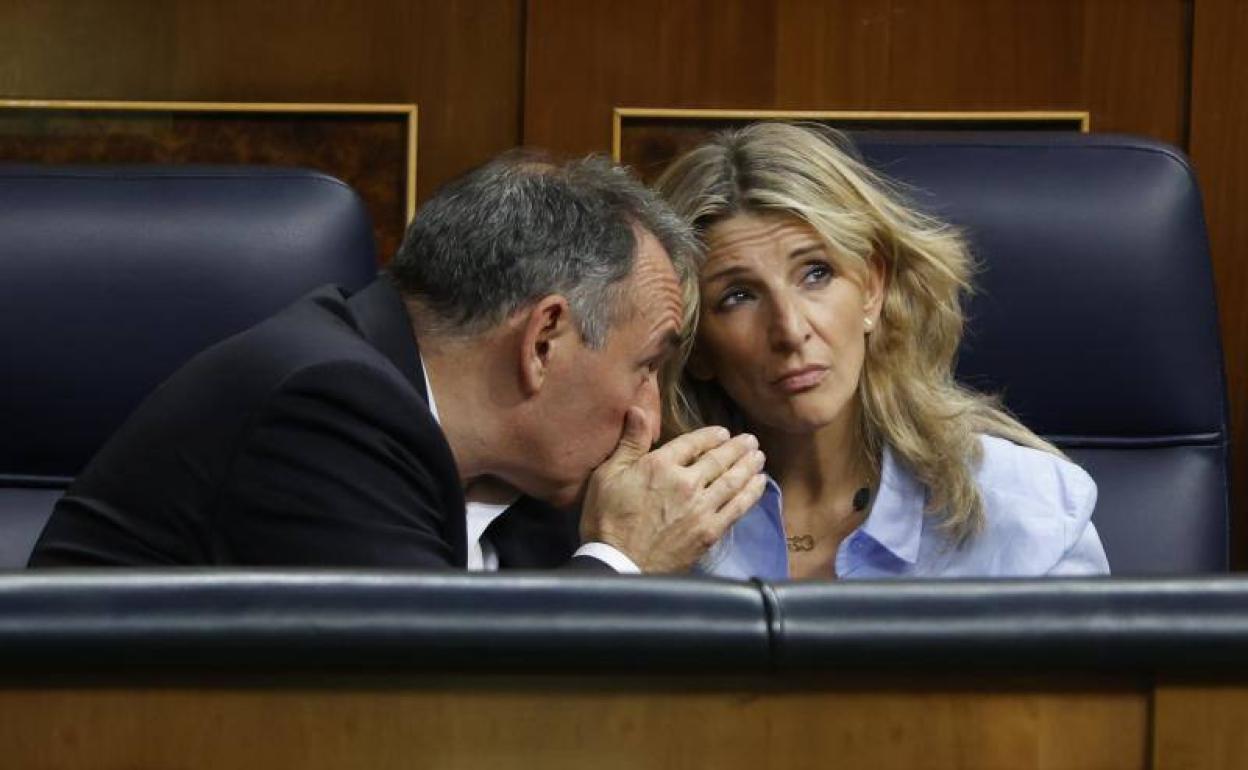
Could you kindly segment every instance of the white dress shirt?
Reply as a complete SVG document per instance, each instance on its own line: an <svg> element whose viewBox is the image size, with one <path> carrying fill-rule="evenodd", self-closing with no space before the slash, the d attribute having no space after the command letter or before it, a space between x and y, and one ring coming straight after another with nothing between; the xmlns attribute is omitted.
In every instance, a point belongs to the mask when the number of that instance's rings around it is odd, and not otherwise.
<svg viewBox="0 0 1248 770"><path fill-rule="evenodd" d="M485 533L490 524L514 502L514 498L503 503L466 502L467 570L472 571L496 571L500 568L497 551ZM580 546L573 556L588 556L603 562L619 573L640 573L640 569L630 558L614 547L602 542L589 542ZM441 424L432 387L421 357L420 362L425 384L429 408L434 419Z"/></svg>

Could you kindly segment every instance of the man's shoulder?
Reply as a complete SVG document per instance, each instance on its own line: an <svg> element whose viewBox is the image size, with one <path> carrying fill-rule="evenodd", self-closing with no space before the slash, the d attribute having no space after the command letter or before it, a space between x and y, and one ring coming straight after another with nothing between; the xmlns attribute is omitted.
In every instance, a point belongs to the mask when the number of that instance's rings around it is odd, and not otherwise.
<svg viewBox="0 0 1248 770"><path fill-rule="evenodd" d="M349 305L349 294L336 286L326 286L311 292L277 314L201 352L166 382L162 389L209 390L218 395L229 395L232 402L268 398L272 393L292 385L314 383L348 392L385 386L391 395L424 401L410 377L368 338Z"/></svg>
<svg viewBox="0 0 1248 770"><path fill-rule="evenodd" d="M312 498L317 516L368 509L354 494L374 503L382 496L399 501L385 511L407 511L421 501L441 512L463 510L452 455L417 386L358 327L340 289L326 288L312 293L273 317L202 352L151 394L95 457L53 516L58 528L48 546L54 553L70 552L82 537L103 542L100 559L113 563L214 563L237 558L233 551L246 537L220 552L232 529L262 520L263 503L280 499L292 511ZM281 561L285 545L259 538L274 550L257 558ZM114 533L102 538L90 529L107 518ZM233 525L226 524L219 513L225 509L236 512Z"/></svg>
<svg viewBox="0 0 1248 770"><path fill-rule="evenodd" d="M227 368L238 374L255 371L280 380L300 370L338 362L381 363L385 359L365 338L352 322L344 291L330 285L310 293L282 311L252 327L209 348L192 360L192 366L199 364L199 368Z"/></svg>

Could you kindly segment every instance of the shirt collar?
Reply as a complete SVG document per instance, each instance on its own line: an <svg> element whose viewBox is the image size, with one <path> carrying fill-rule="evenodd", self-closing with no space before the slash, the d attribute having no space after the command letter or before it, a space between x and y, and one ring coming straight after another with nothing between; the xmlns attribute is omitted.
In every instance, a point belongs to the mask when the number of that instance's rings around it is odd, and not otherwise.
<svg viewBox="0 0 1248 770"><path fill-rule="evenodd" d="M440 425L440 419L436 405L434 393L428 376L427 369L424 364L423 357L418 354L418 362L424 382L429 410L434 420Z"/></svg>
<svg viewBox="0 0 1248 770"><path fill-rule="evenodd" d="M926 491L924 487L893 455L889 448L884 447L881 477L875 500L866 521L859 530L904 562L914 564L918 557L924 518Z"/></svg>

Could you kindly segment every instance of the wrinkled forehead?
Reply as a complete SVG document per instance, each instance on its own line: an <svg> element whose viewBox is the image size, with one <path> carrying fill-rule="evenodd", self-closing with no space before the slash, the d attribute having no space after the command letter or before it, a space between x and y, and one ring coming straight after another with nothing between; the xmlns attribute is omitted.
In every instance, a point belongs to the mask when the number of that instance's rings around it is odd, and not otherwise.
<svg viewBox="0 0 1248 770"><path fill-rule="evenodd" d="M634 309L644 315L649 314L658 317L673 314L678 320L684 308L684 291L675 266L667 250L655 236L648 231L639 228L637 235L637 253L632 272L628 280L629 287L632 291Z"/></svg>
<svg viewBox="0 0 1248 770"><path fill-rule="evenodd" d="M745 211L717 221L706 230L705 237L708 254L730 252L735 250L765 248L792 241L823 241L818 232L805 220L785 212Z"/></svg>
<svg viewBox="0 0 1248 770"><path fill-rule="evenodd" d="M825 257L833 262L837 268L852 273L865 269L864 263L846 253L835 241L805 218L786 211L750 210L733 214L708 226L702 235L707 248L700 270L701 277L729 262L744 260L762 255L785 257L814 248L821 248Z"/></svg>

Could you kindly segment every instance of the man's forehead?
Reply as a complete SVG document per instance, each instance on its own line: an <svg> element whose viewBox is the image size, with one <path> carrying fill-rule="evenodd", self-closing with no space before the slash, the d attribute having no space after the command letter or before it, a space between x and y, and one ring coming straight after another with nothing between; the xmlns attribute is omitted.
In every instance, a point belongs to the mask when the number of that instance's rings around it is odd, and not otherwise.
<svg viewBox="0 0 1248 770"><path fill-rule="evenodd" d="M649 315L656 325L666 323L669 315L678 322L683 310L684 302L678 276L665 248L652 234L645 233L647 239L640 242L632 279L635 306L642 315Z"/></svg>

